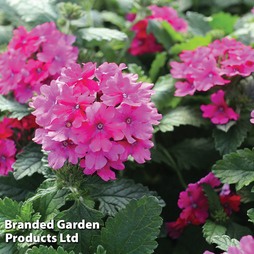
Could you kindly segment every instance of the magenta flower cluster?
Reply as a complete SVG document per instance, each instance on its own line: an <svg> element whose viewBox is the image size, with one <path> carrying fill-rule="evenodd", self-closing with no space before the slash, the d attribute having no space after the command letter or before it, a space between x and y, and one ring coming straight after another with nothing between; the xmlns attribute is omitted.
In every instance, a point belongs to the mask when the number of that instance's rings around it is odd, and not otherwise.
<svg viewBox="0 0 254 254"><path fill-rule="evenodd" d="M244 236L240 239L239 246L240 247L234 246L232 246L228 247L227 254L253 254L254 246L254 240L253 236L249 235L245 236ZM213 254L215 253L208 251L206 251L202 254Z"/></svg>
<svg viewBox="0 0 254 254"><path fill-rule="evenodd" d="M154 84L137 82L138 76L131 73L123 73L122 70L127 68L125 64L105 63L96 68L96 64L90 62L83 65L83 71L79 64L74 64L67 68L63 68L61 74L57 80L53 80L49 86L45 85L41 87L41 95L33 98L33 102L29 105L35 109L33 113L36 117L36 121L42 128L36 130L34 141L40 144L45 151L50 151L48 156L49 166L55 169L61 168L67 159L70 163L75 164L79 163L84 170L83 172L88 175L96 173L104 180L115 179L115 174L110 168L119 170L123 170L124 166L123 162L127 160L130 154L138 163L143 163L147 160L150 160L150 153L149 149L154 145L151 140L153 129L153 124L157 125L162 117L157 111L152 102L150 97L155 91L151 89Z"/></svg>
<svg viewBox="0 0 254 254"><path fill-rule="evenodd" d="M216 85L222 85L232 82L228 79L224 79L227 77L229 78L238 75L245 77L250 75L254 70L254 50L249 46L245 46L240 42L234 40L236 39L223 38L222 41L216 40L208 45L208 47L202 47L200 46L196 49L192 51L184 51L180 54L180 58L184 63L179 63L175 61L171 62L170 64L172 68L171 71L172 76L176 79L182 79L182 81L178 81L175 85L177 89L174 95L180 97L194 94L196 90L201 91L206 91ZM225 78L221 77L225 75Z"/></svg>
<svg viewBox="0 0 254 254"><path fill-rule="evenodd" d="M221 184L220 180L211 173L209 174L195 183L190 183L186 191L182 191L179 196L178 205L182 210L178 219L174 222L170 222L166 223L167 227L167 231L170 237L174 238L178 238L182 233L185 227L190 224L197 225L204 224L206 220L209 216L209 206L208 199L204 192L201 184L204 183L210 185L214 188L220 186ZM232 213L232 211L238 211L239 209L241 195L235 195L231 192L228 184L224 184L221 189L214 189L220 192L220 197L221 203L224 207L224 211L229 217Z"/></svg>
<svg viewBox="0 0 254 254"><path fill-rule="evenodd" d="M156 39L152 32L148 35L146 30L150 19L155 19L161 22L161 21L165 21L169 23L175 31L182 32L186 32L188 24L183 19L178 17L177 12L174 8L170 7L159 7L155 5L147 7L152 11L152 15L146 17L146 19L140 20L133 26L132 25L131 30L136 32L136 34L132 41L131 46L128 51L130 53L133 55L141 55L146 53L150 53L159 52L163 50L162 46L160 44L156 44ZM135 19L136 15L132 13L126 15L126 20L132 21Z"/></svg>
<svg viewBox="0 0 254 254"><path fill-rule="evenodd" d="M22 26L21 26L13 31L14 36L8 46L8 51L0 55L0 72L2 76L0 80L0 94L6 95L9 91L13 91L16 98L20 103L25 103L29 101L33 95L33 91L39 95L42 84L49 84L51 80L57 78L60 74L62 67L67 67L76 62L78 55L78 48L72 46L76 38L75 36L62 34L59 30L57 30L54 21L37 26L29 32Z"/></svg>

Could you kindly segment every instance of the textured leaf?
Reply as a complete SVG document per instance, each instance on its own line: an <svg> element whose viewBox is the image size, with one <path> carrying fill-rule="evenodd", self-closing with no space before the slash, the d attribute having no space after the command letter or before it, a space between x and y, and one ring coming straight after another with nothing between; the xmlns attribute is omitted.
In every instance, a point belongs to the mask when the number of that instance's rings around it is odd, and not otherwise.
<svg viewBox="0 0 254 254"><path fill-rule="evenodd" d="M200 111L186 106L179 106L179 107L172 109L170 109L163 113L163 117L160 124L157 128L163 132L172 131L173 131L175 126L186 125L191 125L199 127L203 124L206 124L206 121L202 116Z"/></svg>
<svg viewBox="0 0 254 254"><path fill-rule="evenodd" d="M221 12L214 14L211 16L213 20L209 21L209 25L214 29L220 29L224 30L225 34L229 34L233 32L234 30L234 24L238 17L237 15L232 15L229 13L225 13L221 11Z"/></svg>
<svg viewBox="0 0 254 254"><path fill-rule="evenodd" d="M222 211L222 213L224 209L221 204L220 199L217 193L213 188L211 185L203 183L202 185L201 183L204 193L205 191L205 197L206 195L208 199L209 209L210 215L214 215L220 211Z"/></svg>
<svg viewBox="0 0 254 254"><path fill-rule="evenodd" d="M241 119L237 121L235 125L234 125L226 132L216 129L214 129L213 133L213 137L215 140L215 147L220 153L222 155L233 152L235 152L237 149L242 143L247 136L247 132L251 129L252 125L249 121L245 121Z"/></svg>
<svg viewBox="0 0 254 254"><path fill-rule="evenodd" d="M69 252L65 251L62 247L58 247L58 248L56 251L52 246L48 247L43 245L40 245L39 248L34 246L32 249L27 250L27 254L76 254L73 251Z"/></svg>
<svg viewBox="0 0 254 254"><path fill-rule="evenodd" d="M88 28L80 29L79 32L80 32L83 39L89 41L95 40L98 41L104 41L102 40L110 41L114 39L116 40L123 41L126 39L127 39L127 35L124 33L114 29L104 28L90 27L92 28Z"/></svg>
<svg viewBox="0 0 254 254"><path fill-rule="evenodd" d="M17 155L17 159L13 165L11 166L14 170L14 177L18 180L19 180L26 176L30 176L36 172L41 173L42 173L43 167L42 157L44 156L41 150L41 146L33 142L31 142L25 147L24 147L22 152Z"/></svg>
<svg viewBox="0 0 254 254"><path fill-rule="evenodd" d="M67 210L64 211L57 215L57 216L54 221L64 220L66 224L66 222L81 222L83 218L84 220L85 218L85 222L97 222L101 225L103 225L103 221L100 219L104 216L103 215L102 213L96 210L92 209L85 205L82 201L78 201L76 200L72 207ZM73 235L77 234L78 232L79 239L78 243L62 243L64 248L65 249L69 251L72 250L76 253L90 253L89 248L91 245L92 238L95 236L99 236L100 232L100 230L93 229L91 230L84 230L80 229L76 228L78 229L71 229L61 230L60 234L61 233L63 233L65 239L66 234Z"/></svg>
<svg viewBox="0 0 254 254"><path fill-rule="evenodd" d="M205 16L202 14L196 12L192 12L188 11L186 14L188 22L188 28L193 35L196 36L205 36L208 31L212 30L212 27L207 23L209 22L205 21Z"/></svg>
<svg viewBox="0 0 254 254"><path fill-rule="evenodd" d="M175 97L174 98L175 86L174 87L176 80L174 79L173 78L171 74L168 74L164 76L160 76L155 85L153 88L156 92L155 94L151 96L152 100L155 104L155 107L160 111L165 107L169 106L173 106L173 103L179 98Z"/></svg>
<svg viewBox="0 0 254 254"><path fill-rule="evenodd" d="M102 247L104 246L99 245L97 248L97 249L96 253L93 254L106 254L106 252L104 248Z"/></svg>
<svg viewBox="0 0 254 254"><path fill-rule="evenodd" d="M206 222L203 227L203 232L204 236L209 244L210 242L211 244L213 236L221 236L225 234L226 232L226 227L225 227L221 225L217 224L214 222L210 220L206 220Z"/></svg>
<svg viewBox="0 0 254 254"><path fill-rule="evenodd" d="M161 24L162 26L167 32L170 36L173 42L183 42L184 40L183 36L181 35L182 34L176 31L175 30L171 25L171 24L166 21L162 21Z"/></svg>
<svg viewBox="0 0 254 254"><path fill-rule="evenodd" d="M21 250L18 250L15 244L16 243L10 242L6 243L4 238L2 239L0 239L0 253L7 254L20 254L22 253Z"/></svg>
<svg viewBox="0 0 254 254"><path fill-rule="evenodd" d="M146 76L144 71L141 66L138 65L134 63L130 63L132 64L128 64L128 69L130 73L136 74L138 75L138 79L137 81L147 82L151 82L150 78L149 78Z"/></svg>
<svg viewBox="0 0 254 254"><path fill-rule="evenodd" d="M254 208L252 208L248 210L247 213L247 214L249 218L249 222L250 220L253 224L254 222Z"/></svg>
<svg viewBox="0 0 254 254"><path fill-rule="evenodd" d="M103 19L104 20L113 24L119 27L120 28L125 28L126 26L126 19L125 19L121 16L120 16L113 12L109 11L103 11L102 10L101 15Z"/></svg>
<svg viewBox="0 0 254 254"><path fill-rule="evenodd" d="M24 201L28 193L33 192L35 191L42 182L44 178L40 175L39 174L35 174L31 177L25 177L20 180L16 180L13 175L13 171L9 171L7 176L1 176L0 181L0 196L3 197L8 197L14 200L19 201Z"/></svg>
<svg viewBox="0 0 254 254"><path fill-rule="evenodd" d="M168 32L164 29L162 25L158 20L152 19L151 21L150 19L147 28L147 34L149 34L152 32L155 37L159 43L161 43L166 50L169 50L172 45L173 45L173 41L171 37Z"/></svg>
<svg viewBox="0 0 254 254"><path fill-rule="evenodd" d="M252 235L253 233L248 227L240 225L232 221L229 221L228 225L227 223L227 228L226 235L227 235L232 238L234 238L238 240L240 240L243 236L248 235Z"/></svg>
<svg viewBox="0 0 254 254"><path fill-rule="evenodd" d="M169 152L176 158L177 162L178 165L180 169L186 169L188 170L192 168L192 167L198 169L204 169L209 168L213 165L216 160L218 156L218 152L214 149L214 144L212 140L210 139L201 138L197 139L186 139L183 141L169 148Z"/></svg>
<svg viewBox="0 0 254 254"><path fill-rule="evenodd" d="M9 25L8 26L4 26L0 25L0 44L4 44L4 43L8 44L11 40L13 36L13 28L14 30L13 26Z"/></svg>
<svg viewBox="0 0 254 254"><path fill-rule="evenodd" d="M220 236L216 236L212 237L211 241L213 241L211 242L217 244L217 248L222 249L220 250L227 251L228 249L228 247L233 246L238 246L239 248L239 241L235 240L237 239L232 239L228 236L227 235L224 235Z"/></svg>
<svg viewBox="0 0 254 254"><path fill-rule="evenodd" d="M241 196L241 203L248 203L254 201L254 194L252 190L252 189L254 185L254 183L252 183L247 186L242 187L236 194Z"/></svg>
<svg viewBox="0 0 254 254"><path fill-rule="evenodd" d="M99 243L105 248L108 254L121 254L134 253L141 254L145 253L149 254L154 252L153 250L158 246L155 240L159 233L159 229L162 223L162 220L159 215L160 215L162 209L155 197L144 197L138 201L134 199L127 205L125 209L120 210L115 216L114 218L109 218L106 222L105 228L102 228L101 233L100 239L97 238L93 245L95 248Z"/></svg>
<svg viewBox="0 0 254 254"><path fill-rule="evenodd" d="M65 189L58 189L56 185L54 185L54 181L46 180L41 185L34 196L30 197L26 202L32 202L35 212L39 212L41 215L41 220L47 222L54 218L59 212L59 208L63 206L65 203L65 197L69 194L69 190Z"/></svg>
<svg viewBox="0 0 254 254"><path fill-rule="evenodd" d="M217 161L215 165L213 166L212 171L215 175L216 177L220 178L221 182L224 183L232 184L236 184L236 190L240 190L244 185L246 186L250 184L254 179L254 151L252 151L248 149L243 149L245 150L239 150L235 153L228 154L223 156L223 160L221 160Z"/></svg>
<svg viewBox="0 0 254 254"><path fill-rule="evenodd" d="M179 54L184 50L193 50L197 48L199 46L207 46L210 42L211 44L212 39L211 35L206 35L205 37L197 36L196 36L192 38L188 41L184 43L176 44L170 49L170 53L173 54Z"/></svg>
<svg viewBox="0 0 254 254"><path fill-rule="evenodd" d="M165 52L160 52L162 53L157 53L155 58L151 65L151 67L149 71L149 77L151 78L152 82L155 82L161 68L164 67L167 57L167 53Z"/></svg>
<svg viewBox="0 0 254 254"><path fill-rule="evenodd" d="M114 216L117 212L119 210L126 207L133 198L138 199L142 198L144 196L155 196L158 194L153 191L149 191L148 187L146 187L141 184L135 184L133 180L127 179L118 179L111 182L111 185L98 189L91 189L90 196L94 199L98 200L100 203L99 210L105 215ZM161 206L165 206L164 202L159 196L159 203Z"/></svg>
<svg viewBox="0 0 254 254"><path fill-rule="evenodd" d="M21 104L15 100L11 100L7 99L1 95L0 96L0 110L3 111L8 111L12 113L7 116L10 118L18 118L18 120L20 120L25 116L29 115L32 113L28 110L28 106L24 104Z"/></svg>

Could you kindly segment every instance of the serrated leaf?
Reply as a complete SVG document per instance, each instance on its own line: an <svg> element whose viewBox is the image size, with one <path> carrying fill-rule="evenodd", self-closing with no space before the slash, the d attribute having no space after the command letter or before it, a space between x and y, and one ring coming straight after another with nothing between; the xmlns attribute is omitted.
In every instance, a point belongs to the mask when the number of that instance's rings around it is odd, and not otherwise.
<svg viewBox="0 0 254 254"><path fill-rule="evenodd" d="M160 70L165 64L167 57L167 53L165 52L160 52L162 53L157 53L155 58L151 65L151 67L149 71L149 77L151 78L152 82L155 82Z"/></svg>
<svg viewBox="0 0 254 254"><path fill-rule="evenodd" d="M102 40L110 41L114 39L119 41L123 41L127 39L127 35L124 33L114 29L104 28L91 27L89 28L80 29L79 32L81 35L82 39L89 41L95 40L98 41L104 41Z"/></svg>
<svg viewBox="0 0 254 254"><path fill-rule="evenodd" d="M190 125L198 127L207 122L202 116L201 112L200 111L193 108L191 108L187 106L179 106L179 107L172 109L167 110L167 111L162 114L163 116L160 124L157 128L163 132L172 131L173 131L175 126L186 125Z"/></svg>
<svg viewBox="0 0 254 254"><path fill-rule="evenodd" d="M238 17L237 15L232 15L229 13L225 13L221 11L220 12L212 15L212 20L208 22L210 26L214 29L220 29L224 31L226 33L224 34L229 34L233 32L234 30L234 24Z"/></svg>
<svg viewBox="0 0 254 254"><path fill-rule="evenodd" d="M144 71L141 66L138 65L134 63L130 63L129 65L128 63L128 69L130 73L136 74L138 75L138 79L137 81L147 82L151 82L150 78L149 78L146 76Z"/></svg>
<svg viewBox="0 0 254 254"><path fill-rule="evenodd" d="M24 201L28 193L34 192L42 182L44 178L40 175L39 174L35 174L31 177L25 177L20 180L16 180L13 175L13 171L9 171L7 176L1 176L0 181L0 196L3 197L8 197L14 200L19 201Z"/></svg>
<svg viewBox="0 0 254 254"><path fill-rule="evenodd" d="M120 28L125 28L126 26L126 19L125 19L121 16L117 15L115 12L107 11L102 11L101 13L101 17L104 18L102 19L113 24L119 27Z"/></svg>
<svg viewBox="0 0 254 254"><path fill-rule="evenodd" d="M43 245L40 245L39 248L34 246L32 249L27 250L27 254L76 254L73 251L69 252L65 251L62 247L58 247L58 248L56 251L52 246L48 247Z"/></svg>
<svg viewBox="0 0 254 254"><path fill-rule="evenodd" d="M232 184L236 184L236 189L237 191L241 189L244 185L247 186L253 181L254 181L254 153L253 149L252 151L248 149L243 149L245 150L239 150L235 153L224 155L222 160L217 161L215 165L213 166L212 171L216 177L220 178L221 182L224 183Z"/></svg>
<svg viewBox="0 0 254 254"><path fill-rule="evenodd" d="M248 227L240 225L232 221L229 221L228 225L227 223L227 228L226 235L227 235L232 238L234 238L238 240L240 240L243 236L248 235L252 235L253 233Z"/></svg>
<svg viewBox="0 0 254 254"><path fill-rule="evenodd" d="M140 200L144 196L157 196L157 193L154 191L149 191L148 187L144 186L141 184L135 184L133 180L127 179L116 179L118 180L111 181L110 185L103 188L97 189L91 189L90 196L94 199L100 202L99 210L105 215L115 216L116 213L121 209L126 207L133 198ZM164 202L159 196L158 198L161 206L165 206Z"/></svg>
<svg viewBox="0 0 254 254"><path fill-rule="evenodd" d="M195 12L188 11L186 14L188 22L188 30L195 36L205 36L208 31L212 30L212 27L207 23L209 22L205 21L205 16L202 14Z"/></svg>
<svg viewBox="0 0 254 254"><path fill-rule="evenodd" d="M221 236L225 234L227 229L225 227L210 220L206 220L206 222L203 226L203 231L204 237L205 237L207 242L210 243L212 242L212 238L215 236Z"/></svg>
<svg viewBox="0 0 254 254"><path fill-rule="evenodd" d="M165 107L170 106L172 106L172 104L175 100L178 97L174 97L175 88L174 84L175 85L176 80L174 79L173 78L171 74L168 74L164 76L160 76L155 85L153 88L156 92L151 96L152 102L154 102L156 108L160 111Z"/></svg>
<svg viewBox="0 0 254 254"><path fill-rule="evenodd" d="M242 187L236 194L241 196L241 203L248 203L254 201L254 192L253 194L252 189L254 185L253 183L252 183L247 186Z"/></svg>
<svg viewBox="0 0 254 254"><path fill-rule="evenodd" d="M169 50L173 44L173 41L169 34L159 21L155 19L150 19L147 28L147 34L149 34L152 32L155 37L159 43L161 43L166 50Z"/></svg>
<svg viewBox="0 0 254 254"><path fill-rule="evenodd" d="M12 166L13 170L14 168L14 172L13 174L16 180L19 180L26 176L30 176L34 174L35 172L42 173L43 167L42 157L44 156L41 150L41 145L39 145L33 142L31 142L25 147L24 147L22 152L17 155L17 159L13 165Z"/></svg>
<svg viewBox="0 0 254 254"><path fill-rule="evenodd" d="M192 168L192 167L198 169L204 169L209 168L213 165L216 160L218 156L218 152L214 149L214 144L212 140L210 139L200 138L198 139L186 139L183 141L169 148L169 152L175 157L179 168L182 169L186 169L188 170Z"/></svg>
<svg viewBox="0 0 254 254"><path fill-rule="evenodd" d="M9 118L18 118L18 120L20 120L25 116L29 115L32 113L28 110L28 106L24 104L21 104L15 100L11 100L7 99L1 95L0 96L0 111L9 111L11 114L8 115Z"/></svg>
<svg viewBox="0 0 254 254"><path fill-rule="evenodd" d="M97 245L97 249L96 253L93 254L106 254L106 251L103 246L99 245L98 247Z"/></svg>
<svg viewBox="0 0 254 254"><path fill-rule="evenodd" d="M239 247L239 241L235 240L237 239L232 239L228 236L227 235L224 235L220 236L216 236L212 237L211 241L213 241L211 242L217 244L217 248L218 248L224 251L227 251L230 246L235 246Z"/></svg>
<svg viewBox="0 0 254 254"><path fill-rule="evenodd" d="M157 198L153 197L144 197L138 201L134 199L123 209L116 214L114 218L109 218L106 222L105 228L102 228L101 233L100 239L97 238L93 245L95 248L99 243L105 248L108 254L112 254L119 253L117 254L138 253L153 253L155 248L158 246L155 240L159 233L159 229L162 223L162 220L159 215L160 215L162 209L158 202Z"/></svg>
<svg viewBox="0 0 254 254"><path fill-rule="evenodd" d="M65 203L65 197L70 193L68 189L58 189L54 181L47 180L42 183L40 187L37 191L36 194L29 198L26 202L32 202L35 212L39 212L41 215L41 220L47 222L54 218L59 212L59 208L63 206Z"/></svg>
<svg viewBox="0 0 254 254"><path fill-rule="evenodd" d="M96 210L92 209L85 205L82 201L78 200L79 201L76 200L74 204L69 209L59 213L55 219L55 221L64 220L65 224L67 222L81 222L83 218L84 220L85 218L85 222L98 223L103 226L103 222L102 220L103 214L100 212ZM62 243L64 248L65 249L69 251L72 250L76 253L90 253L89 248L91 245L92 238L95 236L99 236L100 232L100 231L95 229L89 230L84 230L80 229L76 228L78 229L69 229L60 231L60 235L62 232L64 240L67 233L68 234L72 236L78 233L79 239L78 243Z"/></svg>
<svg viewBox="0 0 254 254"><path fill-rule="evenodd" d="M197 48L199 46L207 46L210 42L211 44L212 38L209 34L204 37L198 36L196 36L192 38L187 42L178 44L175 44L175 45L171 47L170 52L172 54L179 54L184 50L193 50Z"/></svg>
<svg viewBox="0 0 254 254"><path fill-rule="evenodd" d="M235 152L237 149L242 143L247 136L247 132L249 132L252 126L252 125L249 121L245 121L241 119L237 121L235 125L234 125L226 132L216 129L213 130L213 137L215 140L215 148L219 151L221 155L228 154L228 153Z"/></svg>
<svg viewBox="0 0 254 254"><path fill-rule="evenodd" d="M202 183L201 185L203 189L204 193L205 191L205 196L207 196L208 200L209 207L209 211L212 216L219 212L219 211L223 211L224 209L221 204L219 196L215 190L214 190L212 186L208 184Z"/></svg>

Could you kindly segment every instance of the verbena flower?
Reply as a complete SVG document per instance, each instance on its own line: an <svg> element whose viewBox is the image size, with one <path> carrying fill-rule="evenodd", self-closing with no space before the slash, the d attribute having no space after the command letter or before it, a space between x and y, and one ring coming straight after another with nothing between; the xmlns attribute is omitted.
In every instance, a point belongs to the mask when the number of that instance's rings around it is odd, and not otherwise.
<svg viewBox="0 0 254 254"><path fill-rule="evenodd" d="M46 23L37 26L29 32L22 26L21 26L13 32L14 36L8 46L8 51L0 55L0 73L2 76L0 80L0 94L7 94L12 90L16 99L21 103L25 103L29 101L33 95L34 92L38 94L40 93L40 87L44 84L49 84L52 79L59 77L62 67L67 67L76 62L78 55L78 48L71 45L74 43L76 37L72 35L66 35L57 30L55 25L52 21L51 23Z"/></svg>
<svg viewBox="0 0 254 254"><path fill-rule="evenodd" d="M0 140L0 175L8 175L8 171L13 171L12 167L11 167L14 162L15 162L15 158L14 158L16 151L15 144L13 140L8 140L10 139L2 140L4 139Z"/></svg>
<svg viewBox="0 0 254 254"><path fill-rule="evenodd" d="M156 39L152 33L147 34L147 28L149 20L154 19L160 21L164 21L169 23L175 31L182 32L186 32L188 24L183 19L178 17L176 10L171 7L159 7L155 5L147 7L152 11L152 15L148 16L144 20L140 20L135 24L131 28L131 30L136 32L135 36L132 41L131 46L127 51L133 55L141 55L146 53L150 53L159 52L163 50L162 46L156 43ZM135 19L135 15L131 14L126 15L126 20L132 21Z"/></svg>
<svg viewBox="0 0 254 254"><path fill-rule="evenodd" d="M77 164L80 160L80 166L84 168L84 173L89 175L96 173L104 180L115 179L115 174L110 168L121 170L125 168L122 162L127 160L130 154L138 163L143 163L147 160L151 159L149 150L153 145L151 139L153 131L152 125L158 125L161 118L153 104L150 97L155 92L151 90L153 84L137 82L138 75L122 73L122 70L126 68L125 64L105 63L96 68L96 64L87 63L83 65L83 72L78 64L73 64L69 67L63 68L61 74L57 80L53 80L49 86L43 85L41 88L41 95L34 97L30 105L36 110L32 112L36 117L36 121L44 129L37 129L35 136L34 141L42 145L43 150L50 151L48 158L49 165L55 169L61 168L67 159L70 163ZM97 80L93 80L96 76Z"/></svg>
<svg viewBox="0 0 254 254"><path fill-rule="evenodd" d="M224 99L225 92L221 90L220 89L217 93L213 93L211 96L211 100L214 104L213 106L212 104L206 105L201 105L200 109L204 112L203 117L207 118L211 118L211 121L215 124L226 124L230 119L237 120L238 117L240 117L237 113L233 112L235 111L227 105Z"/></svg>

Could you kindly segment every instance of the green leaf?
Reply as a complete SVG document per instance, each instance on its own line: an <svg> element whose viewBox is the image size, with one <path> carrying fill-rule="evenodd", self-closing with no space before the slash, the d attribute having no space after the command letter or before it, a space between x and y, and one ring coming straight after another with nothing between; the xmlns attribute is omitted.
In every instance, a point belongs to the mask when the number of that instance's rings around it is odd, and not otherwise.
<svg viewBox="0 0 254 254"><path fill-rule="evenodd" d="M0 253L7 254L21 254L21 251L17 249L16 245L14 244L16 243L10 242L6 243L4 238L1 239L0 237Z"/></svg>
<svg viewBox="0 0 254 254"><path fill-rule="evenodd" d="M102 213L96 210L92 209L87 206L80 200L76 200L74 204L69 209L59 213L55 219L55 221L64 220L64 222L80 222L85 219L85 223L89 222L92 223L99 223L99 225L103 225L103 221L100 219L104 216ZM92 238L95 236L99 236L100 230L95 229L89 230L83 230L78 228L76 229L71 229L61 230L59 234L63 234L63 239L66 239L66 234L72 235L78 234L79 239L78 243L62 243L64 248L69 251L72 250L76 253L90 253L89 248L91 245Z"/></svg>
<svg viewBox="0 0 254 254"><path fill-rule="evenodd" d="M249 216L249 221L253 223L254 223L254 208L252 208L248 210L247 212L248 218Z"/></svg>
<svg viewBox="0 0 254 254"><path fill-rule="evenodd" d="M230 246L235 246L239 247L239 241L235 240L237 239L232 239L228 236L227 235L224 235L220 236L216 236L212 237L211 241L213 241L211 242L217 244L217 248L218 248L224 251L227 251Z"/></svg>
<svg viewBox="0 0 254 254"><path fill-rule="evenodd" d="M253 233L248 227L240 225L232 221L229 221L228 225L227 223L227 228L226 235L227 235L232 238L234 238L238 240L240 240L243 236L248 235L252 235Z"/></svg>
<svg viewBox="0 0 254 254"><path fill-rule="evenodd" d="M174 43L175 42L183 42L184 40L183 35L182 37L181 33L178 32L174 30L174 29L171 25L171 24L166 21L162 21L161 24L162 26L167 32L170 36Z"/></svg>
<svg viewBox="0 0 254 254"><path fill-rule="evenodd" d="M76 254L73 251L69 252L65 251L62 247L58 247L58 248L56 251L52 246L48 247L43 245L40 245L39 248L34 246L32 249L27 250L27 254Z"/></svg>
<svg viewBox="0 0 254 254"><path fill-rule="evenodd" d="M201 185L203 189L204 193L205 191L205 197L206 195L208 199L209 209L210 215L215 215L219 212L224 210L224 209L221 204L219 196L215 190L214 190L212 186L208 184L202 183Z"/></svg>
<svg viewBox="0 0 254 254"><path fill-rule="evenodd" d="M234 24L238 17L237 15L232 15L229 13L225 13L221 11L221 12L211 15L212 19L209 23L213 29L219 29L224 30L225 34L229 34L233 32L234 30Z"/></svg>
<svg viewBox="0 0 254 254"><path fill-rule="evenodd" d="M210 42L211 44L212 39L211 35L206 35L205 37L197 36L196 36L192 38L187 42L178 44L176 44L170 49L170 53L173 54L179 54L184 50L193 50L195 49L199 46L207 46Z"/></svg>
<svg viewBox="0 0 254 254"><path fill-rule="evenodd" d="M254 153L253 149L252 151L248 149L243 149L245 150L239 150L235 153L228 154L223 156L223 160L221 160L217 161L215 165L213 166L212 171L215 175L216 177L220 178L221 182L224 183L232 184L236 184L236 189L237 191L241 189L244 185L246 186L250 184L254 179Z"/></svg>
<svg viewBox="0 0 254 254"><path fill-rule="evenodd" d="M17 159L13 165L11 166L14 170L14 177L18 180L19 180L26 176L30 176L36 172L41 173L42 173L43 167L42 157L44 156L41 150L41 145L39 145L34 142L30 142L26 147L24 147L22 152L17 155Z"/></svg>
<svg viewBox="0 0 254 254"><path fill-rule="evenodd" d="M170 109L163 113L163 117L160 124L157 128L162 132L173 131L175 126L186 125L190 125L198 127L202 125L202 124L206 124L207 121L203 118L201 113L200 110L196 110L195 108L191 108L187 106L179 106L179 107L172 109Z"/></svg>
<svg viewBox="0 0 254 254"><path fill-rule="evenodd" d="M205 21L205 16L202 14L195 12L188 11L186 14L188 22L188 28L193 35L196 36L205 36L208 31L212 30L212 27L207 23L209 22Z"/></svg>
<svg viewBox="0 0 254 254"><path fill-rule="evenodd" d="M172 106L173 106L176 101L177 97L174 97L175 88L174 84L175 85L176 80L174 79L173 78L171 74L168 74L164 76L160 76L155 85L153 88L156 92L151 96L152 100L152 102L154 102L156 108L160 111L165 107Z"/></svg>
<svg viewBox="0 0 254 254"><path fill-rule="evenodd" d="M157 198L153 197L144 197L138 201L134 199L126 206L126 208L121 210L116 214L114 218L108 218L106 222L105 228L102 228L101 233L100 239L97 238L92 245L96 248L100 244L105 248L108 254L113 254L142 253L153 253L155 248L158 246L155 240L158 235L160 231L159 229L162 223L162 220L159 215L160 215L162 209L158 202Z"/></svg>
<svg viewBox="0 0 254 254"><path fill-rule="evenodd" d="M101 14L101 18L102 16L103 20L111 23L119 27L120 28L125 28L126 26L126 19L125 19L121 16L117 15L115 12L107 11L102 11Z"/></svg>
<svg viewBox="0 0 254 254"><path fill-rule="evenodd" d="M166 50L169 50L173 44L173 41L170 35L169 34L159 21L155 19L152 19L151 21L150 19L147 28L147 34L149 34L152 32L155 37L158 41L160 43L161 43Z"/></svg>
<svg viewBox="0 0 254 254"><path fill-rule="evenodd" d="M54 218L59 212L59 208L63 206L65 203L65 197L71 192L67 189L58 189L54 181L50 180L45 180L37 191L35 195L31 197L26 201L27 203L32 202L35 212L39 212L41 215L41 220L47 222Z"/></svg>
<svg viewBox="0 0 254 254"><path fill-rule="evenodd" d="M149 78L146 76L144 71L141 66L138 65L134 63L130 63L132 64L128 64L128 69L130 73L136 74L138 75L138 79L137 81L147 82L151 82L150 78Z"/></svg>
<svg viewBox="0 0 254 254"><path fill-rule="evenodd" d="M149 191L148 187L144 186L141 184L135 184L133 180L129 179L116 179L118 180L111 181L110 185L103 187L99 189L98 188L90 190L90 196L94 199L100 202L99 210L105 215L115 216L116 213L121 209L126 207L133 198L140 200L144 196L157 196L157 193L154 191ZM164 201L158 196L160 206L165 206Z"/></svg>
<svg viewBox="0 0 254 254"><path fill-rule="evenodd" d="M13 30L14 30L13 26L9 25L8 26L4 26L0 25L0 44L4 44L4 43L8 44L11 40L13 36Z"/></svg>
<svg viewBox="0 0 254 254"><path fill-rule="evenodd" d="M117 1L119 7L122 11L125 14L129 13L133 7L135 2L135 0L116 0L116 3Z"/></svg>
<svg viewBox="0 0 254 254"><path fill-rule="evenodd" d="M167 57L167 53L165 52L160 52L162 53L157 53L155 58L151 65L151 67L149 71L149 77L151 78L152 82L155 82L161 68L164 67Z"/></svg>
<svg viewBox="0 0 254 254"><path fill-rule="evenodd" d="M241 203L248 203L254 201L254 192L253 194L252 189L254 185L253 183L252 183L247 186L242 187L236 194L241 196Z"/></svg>
<svg viewBox="0 0 254 254"><path fill-rule="evenodd" d="M218 156L218 152L214 149L214 144L212 140L203 138L200 138L196 139L186 139L183 141L169 148L169 152L176 158L177 162L178 165L180 169L186 169L188 170L192 168L192 167L198 169L204 169L209 168L213 165L216 160Z"/></svg>
<svg viewBox="0 0 254 254"><path fill-rule="evenodd" d="M114 29L105 28L91 27L90 28L86 28L78 30L81 35L82 39L89 41L95 40L98 41L104 41L102 40L110 41L114 39L119 41L123 41L127 39L127 35L124 33Z"/></svg>
<svg viewBox="0 0 254 254"><path fill-rule="evenodd" d="M242 2L242 0L225 0L223 1L219 0L215 0L215 4L220 8L223 9L233 5L236 5Z"/></svg>
<svg viewBox="0 0 254 254"><path fill-rule="evenodd" d="M20 120L25 116L29 115L32 113L28 110L28 106L25 104L21 104L15 100L14 99L12 100L7 99L1 95L0 96L0 111L8 111L12 113L7 116L10 118L18 118L18 120Z"/></svg>
<svg viewBox="0 0 254 254"><path fill-rule="evenodd" d="M9 171L7 176L1 176L0 181L0 196L3 197L8 197L14 200L19 201L24 201L28 193L34 192L42 182L44 178L40 175L39 174L35 174L31 177L25 177L20 180L16 180L13 175L13 171Z"/></svg>
<svg viewBox="0 0 254 254"><path fill-rule="evenodd" d="M97 245L97 249L96 253L93 254L106 254L106 252L103 246L99 245L98 247Z"/></svg>
<svg viewBox="0 0 254 254"><path fill-rule="evenodd" d="M204 237L205 237L207 242L210 243L212 242L212 238L215 236L221 236L225 234L227 229L225 227L210 220L206 220L206 222L203 226L203 231Z"/></svg>

